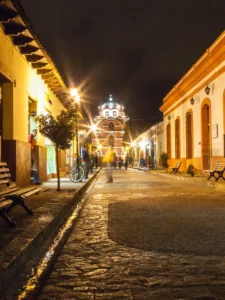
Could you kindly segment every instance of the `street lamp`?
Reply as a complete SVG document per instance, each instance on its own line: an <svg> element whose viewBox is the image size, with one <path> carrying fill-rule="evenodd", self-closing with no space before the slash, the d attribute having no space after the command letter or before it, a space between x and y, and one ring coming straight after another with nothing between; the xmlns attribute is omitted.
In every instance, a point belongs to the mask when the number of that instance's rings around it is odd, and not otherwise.
<svg viewBox="0 0 225 300"><path fill-rule="evenodd" d="M80 97L77 89L75 88L71 88L70 90L70 94L74 99L75 111L76 115L75 126L76 136L75 134L76 144L76 152L78 158L78 121L79 123L78 115L78 106L80 101Z"/></svg>

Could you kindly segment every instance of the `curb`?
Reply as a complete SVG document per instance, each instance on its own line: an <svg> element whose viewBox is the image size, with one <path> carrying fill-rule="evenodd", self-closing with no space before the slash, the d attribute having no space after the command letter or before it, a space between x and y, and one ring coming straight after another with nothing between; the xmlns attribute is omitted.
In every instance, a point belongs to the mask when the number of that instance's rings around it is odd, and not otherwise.
<svg viewBox="0 0 225 300"><path fill-rule="evenodd" d="M225 191L225 182L222 183L217 181L217 182L208 181L205 177L205 181L197 179L199 177L187 177L176 174L158 172L147 168L137 168L133 167L132 169L135 169L144 172L150 172L155 175L161 176L166 178L180 181L184 181L192 183L200 186L204 186L214 188L223 191Z"/></svg>
<svg viewBox="0 0 225 300"><path fill-rule="evenodd" d="M197 179L197 177L186 177L178 175L168 174L151 170L150 169L151 174L157 175L160 176L171 179L180 181L184 181L192 183L198 185L214 188L220 190L224 190L225 192L225 185L224 183L216 182L211 182L206 179L206 177L204 181L202 180Z"/></svg>
<svg viewBox="0 0 225 300"><path fill-rule="evenodd" d="M42 244L50 238L53 239L56 235L63 224L69 216L73 207L78 204L85 192L98 175L101 169L99 169L94 174L82 187L77 190L73 196L64 194L66 192L57 192L53 195L54 199L51 199L51 203L47 203L35 212L34 220L31 225L26 228L27 229L14 239L4 248L0 250L0 292L1 294L11 286L14 278L19 275L19 270L25 268L27 261L31 260L35 253L36 249L40 248ZM49 205L53 211L49 212ZM53 206L54 203L54 210Z"/></svg>

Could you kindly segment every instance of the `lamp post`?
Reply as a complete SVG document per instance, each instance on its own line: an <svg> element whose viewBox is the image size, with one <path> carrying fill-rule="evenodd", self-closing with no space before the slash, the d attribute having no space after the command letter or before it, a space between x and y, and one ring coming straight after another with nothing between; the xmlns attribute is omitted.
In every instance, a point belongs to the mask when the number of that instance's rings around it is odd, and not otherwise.
<svg viewBox="0 0 225 300"><path fill-rule="evenodd" d="M75 88L71 88L70 90L70 94L74 99L75 108L76 118L75 130L76 132L75 138L76 142L76 152L78 158L78 121L79 123L78 114L78 106L80 101L80 97L77 89Z"/></svg>

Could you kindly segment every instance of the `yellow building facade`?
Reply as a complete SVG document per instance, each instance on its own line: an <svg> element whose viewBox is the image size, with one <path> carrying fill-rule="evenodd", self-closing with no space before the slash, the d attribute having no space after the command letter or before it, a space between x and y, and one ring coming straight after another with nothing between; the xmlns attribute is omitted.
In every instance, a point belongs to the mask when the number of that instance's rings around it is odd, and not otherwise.
<svg viewBox="0 0 225 300"><path fill-rule="evenodd" d="M225 160L225 32L223 32L211 46L206 51L202 56L181 79L167 95L163 100L163 103L160 109L163 113L165 130L164 138L166 151L169 157L169 165L174 167L177 160L182 160L181 170L185 172L190 164L198 169L205 170L213 169L216 161Z"/></svg>
<svg viewBox="0 0 225 300"><path fill-rule="evenodd" d="M0 106L0 160L7 162L12 175L12 179L20 186L30 185L30 163L31 159L30 155L30 145L28 142L28 135L37 125L35 120L37 115L44 114L51 114L55 116L59 113L61 109L65 109L71 105L68 95L67 89L54 64L36 35L19 2L6 0L0 3ZM51 174L48 170L47 166L48 160L48 147L51 147L49 142L42 136L39 133L36 138L37 142L35 148L35 166L38 170L42 181L46 180ZM64 168L66 159L64 153L61 154L61 168Z"/></svg>

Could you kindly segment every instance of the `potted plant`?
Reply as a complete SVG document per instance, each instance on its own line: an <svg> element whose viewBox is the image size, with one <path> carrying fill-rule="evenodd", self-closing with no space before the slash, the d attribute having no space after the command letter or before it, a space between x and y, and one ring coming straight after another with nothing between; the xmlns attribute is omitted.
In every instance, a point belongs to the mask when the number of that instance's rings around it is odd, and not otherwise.
<svg viewBox="0 0 225 300"><path fill-rule="evenodd" d="M167 171L167 169L169 166L167 162L168 158L168 154L164 152L163 151L160 155L160 158L162 166L166 169L166 173Z"/></svg>
<svg viewBox="0 0 225 300"><path fill-rule="evenodd" d="M191 164L188 166L187 173L191 175L191 177L193 177L196 171L196 168Z"/></svg>

